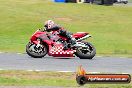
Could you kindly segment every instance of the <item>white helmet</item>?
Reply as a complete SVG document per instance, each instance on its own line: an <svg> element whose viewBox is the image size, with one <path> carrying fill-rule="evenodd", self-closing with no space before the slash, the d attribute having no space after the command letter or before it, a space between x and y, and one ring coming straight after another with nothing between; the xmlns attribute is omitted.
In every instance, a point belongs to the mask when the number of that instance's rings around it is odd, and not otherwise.
<svg viewBox="0 0 132 88"><path fill-rule="evenodd" d="M54 25L55 24L54 21L50 20L49 20L45 22L44 27L46 27L46 30L51 29Z"/></svg>

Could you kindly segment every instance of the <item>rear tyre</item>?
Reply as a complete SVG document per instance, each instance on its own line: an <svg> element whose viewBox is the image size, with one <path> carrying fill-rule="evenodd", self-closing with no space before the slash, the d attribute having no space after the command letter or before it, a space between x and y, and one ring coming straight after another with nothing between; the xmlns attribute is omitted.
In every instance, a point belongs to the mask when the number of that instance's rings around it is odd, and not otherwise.
<svg viewBox="0 0 132 88"><path fill-rule="evenodd" d="M125 4L126 4L129 2L127 1L122 2Z"/></svg>
<svg viewBox="0 0 132 88"><path fill-rule="evenodd" d="M96 50L94 46L90 43L89 42L85 42L85 45L89 47L86 48L80 47L76 49L76 51L75 55L81 59L91 59L95 56L96 52Z"/></svg>
<svg viewBox="0 0 132 88"><path fill-rule="evenodd" d="M26 45L26 51L29 56L36 58L41 58L45 56L47 54L48 50L46 46L47 45L42 45L38 47L37 48L36 44L34 44L30 42Z"/></svg>

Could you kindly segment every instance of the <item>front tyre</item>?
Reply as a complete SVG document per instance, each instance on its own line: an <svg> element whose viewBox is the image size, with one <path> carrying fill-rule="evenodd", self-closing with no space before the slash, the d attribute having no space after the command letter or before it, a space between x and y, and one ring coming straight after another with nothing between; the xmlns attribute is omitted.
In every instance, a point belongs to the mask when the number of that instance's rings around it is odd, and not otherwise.
<svg viewBox="0 0 132 88"><path fill-rule="evenodd" d="M91 59L95 56L96 52L96 50L94 46L90 43L88 42L84 42L84 44L88 47L86 48L87 47L83 48L85 47L80 47L76 49L76 51L75 55L81 59Z"/></svg>
<svg viewBox="0 0 132 88"><path fill-rule="evenodd" d="M30 42L26 45L26 51L29 56L36 58L41 58L45 56L47 54L48 50L46 46L47 45L43 45L37 46L37 45Z"/></svg>

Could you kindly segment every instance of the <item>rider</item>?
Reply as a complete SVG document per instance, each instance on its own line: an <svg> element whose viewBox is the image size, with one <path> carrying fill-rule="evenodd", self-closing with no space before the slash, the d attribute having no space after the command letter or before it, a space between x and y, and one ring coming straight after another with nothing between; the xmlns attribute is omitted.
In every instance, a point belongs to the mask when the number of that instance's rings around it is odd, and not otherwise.
<svg viewBox="0 0 132 88"><path fill-rule="evenodd" d="M66 37L70 40L67 42L71 43L72 46L75 46L76 44L76 39L72 37L71 33L65 30L63 29L65 28L58 26L60 25L55 24L54 21L50 20L47 20L44 25L46 31L48 32L52 31L56 31L61 35ZM67 45L64 45L64 49L67 49L68 48Z"/></svg>

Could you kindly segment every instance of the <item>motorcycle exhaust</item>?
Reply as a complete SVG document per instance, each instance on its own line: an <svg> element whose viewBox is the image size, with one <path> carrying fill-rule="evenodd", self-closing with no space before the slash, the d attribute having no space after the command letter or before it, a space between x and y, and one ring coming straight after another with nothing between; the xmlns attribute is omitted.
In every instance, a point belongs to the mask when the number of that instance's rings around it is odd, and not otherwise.
<svg viewBox="0 0 132 88"><path fill-rule="evenodd" d="M79 39L77 39L77 42L83 40L87 39L87 38L91 37L91 35L87 35Z"/></svg>

